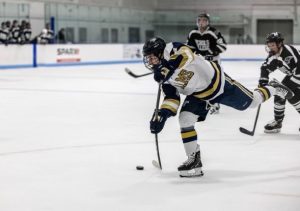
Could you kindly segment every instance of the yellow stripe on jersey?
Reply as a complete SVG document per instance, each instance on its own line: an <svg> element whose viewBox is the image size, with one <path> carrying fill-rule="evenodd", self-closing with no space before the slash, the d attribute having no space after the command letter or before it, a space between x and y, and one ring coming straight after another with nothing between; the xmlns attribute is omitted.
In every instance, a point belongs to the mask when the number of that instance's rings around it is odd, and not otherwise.
<svg viewBox="0 0 300 211"><path fill-rule="evenodd" d="M182 132L181 135L183 139L189 138L192 137L197 136L197 134L195 130L187 132Z"/></svg>
<svg viewBox="0 0 300 211"><path fill-rule="evenodd" d="M188 61L190 62L189 63L194 60L194 55L191 49L185 46L184 46L180 48L178 52L170 57L170 60L175 60L180 54L183 58L180 63L178 67L178 69L180 69L185 65L186 65ZM188 60L190 59L190 61Z"/></svg>
<svg viewBox="0 0 300 211"><path fill-rule="evenodd" d="M187 54L185 53L180 54L184 57L183 58L180 63L178 69L180 69L188 62L188 58L189 59Z"/></svg>
<svg viewBox="0 0 300 211"><path fill-rule="evenodd" d="M270 98L270 94L269 93L266 89L267 88L262 87L258 87L260 88L255 89L261 92L263 94L264 100L265 101Z"/></svg>
<svg viewBox="0 0 300 211"><path fill-rule="evenodd" d="M216 80L212 83L214 83L211 89L208 90L202 93L194 95L196 97L200 98L204 98L209 96L213 94L217 89L217 88L221 82L220 78L221 72L217 66L214 62L210 62L215 70L216 74Z"/></svg>
<svg viewBox="0 0 300 211"><path fill-rule="evenodd" d="M170 110L174 113L176 114L180 104L180 101L175 99L165 99L162 104L161 107L162 108L164 108Z"/></svg>

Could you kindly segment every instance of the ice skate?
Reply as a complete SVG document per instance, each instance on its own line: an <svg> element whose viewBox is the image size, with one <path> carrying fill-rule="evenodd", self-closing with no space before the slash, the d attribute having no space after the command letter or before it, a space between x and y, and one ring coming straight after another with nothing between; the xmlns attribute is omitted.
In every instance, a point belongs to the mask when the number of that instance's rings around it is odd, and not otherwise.
<svg viewBox="0 0 300 211"><path fill-rule="evenodd" d="M282 84L278 81L275 79L273 79L273 80L269 82L269 85L275 88L276 90L275 96L276 95L284 99L291 99L294 95L293 90L292 92L289 88Z"/></svg>
<svg viewBox="0 0 300 211"><path fill-rule="evenodd" d="M264 132L267 133L279 133L281 131L282 125L282 121L272 120L274 121L272 121L266 125L265 125L264 129L265 128Z"/></svg>
<svg viewBox="0 0 300 211"><path fill-rule="evenodd" d="M178 168L179 173L180 177L199 177L204 175L202 171L202 164L200 154L200 150L201 149L197 148L197 151L191 154L185 162L180 166Z"/></svg>

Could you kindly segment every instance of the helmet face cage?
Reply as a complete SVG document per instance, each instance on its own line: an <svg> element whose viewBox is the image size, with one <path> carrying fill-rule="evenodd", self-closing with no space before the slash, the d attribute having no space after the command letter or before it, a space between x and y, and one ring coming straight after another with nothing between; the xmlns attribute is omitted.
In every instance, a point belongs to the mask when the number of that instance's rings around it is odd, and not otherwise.
<svg viewBox="0 0 300 211"><path fill-rule="evenodd" d="M278 49L282 46L284 39L281 34L282 33L277 32L273 32L273 33L268 34L266 38L266 44L265 48L268 53L272 55L274 55L278 52L276 52L273 50L272 50L268 47L268 43L276 43L276 45Z"/></svg>
<svg viewBox="0 0 300 211"><path fill-rule="evenodd" d="M208 22L208 26L210 23L210 15L207 13L202 13L198 15L196 22L197 26L200 27L199 24L200 17L201 18L206 18Z"/></svg>
<svg viewBox="0 0 300 211"><path fill-rule="evenodd" d="M151 55L157 57L159 61L160 60L163 58L163 53L166 46L166 44L164 40L160 38L156 37L157 38L153 38L146 42L143 47L143 60L145 67L149 69L149 70L153 70L153 64L150 64L150 61Z"/></svg>
<svg viewBox="0 0 300 211"><path fill-rule="evenodd" d="M152 71L153 71L153 66L151 63L150 65L149 58L148 56L144 56L143 58L143 62L146 68Z"/></svg>

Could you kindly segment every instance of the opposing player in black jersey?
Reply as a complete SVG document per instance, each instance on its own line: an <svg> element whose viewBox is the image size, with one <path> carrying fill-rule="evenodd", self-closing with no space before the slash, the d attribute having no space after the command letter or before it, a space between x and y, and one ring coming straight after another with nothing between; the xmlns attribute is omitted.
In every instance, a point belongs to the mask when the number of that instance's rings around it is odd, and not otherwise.
<svg viewBox="0 0 300 211"><path fill-rule="evenodd" d="M269 78L269 74L277 69L284 73L286 75L282 81L282 85L283 84L294 92L294 97L288 100L289 102L297 111L300 115L300 56L299 51L292 46L283 43L284 39L279 32L274 32L266 36L266 49L268 50L269 54L265 61L261 67L261 75L259 81L259 85L262 86L268 84ZM279 133L282 127L282 122L284 118L285 108L286 99L280 97L276 96L274 98L274 120L265 126L265 133Z"/></svg>
<svg viewBox="0 0 300 211"><path fill-rule="evenodd" d="M220 64L220 58L219 54L225 51L226 49L226 42L224 38L220 32L215 28L211 26L210 25L210 18L209 14L205 13L203 13L197 16L197 28L193 30L189 33L188 38L187 44L193 48L194 48L195 52L198 54L202 55L206 60L211 61L218 62L216 63ZM219 104L214 104L211 109L211 113L219 113L219 108L220 108Z"/></svg>
<svg viewBox="0 0 300 211"><path fill-rule="evenodd" d="M224 38L220 32L215 28L211 26L210 25L210 18L209 14L205 13L201 13L197 18L197 24L198 28L195 29L190 32L188 36L188 40L187 44L195 49L196 53L201 55L207 60L217 62L220 64L220 58L219 54L225 51L226 51L226 42Z"/></svg>

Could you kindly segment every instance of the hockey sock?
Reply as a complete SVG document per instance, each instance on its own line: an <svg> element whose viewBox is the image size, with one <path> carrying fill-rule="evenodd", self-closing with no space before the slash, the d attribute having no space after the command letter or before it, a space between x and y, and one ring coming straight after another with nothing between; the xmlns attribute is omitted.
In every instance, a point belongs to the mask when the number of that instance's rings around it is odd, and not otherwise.
<svg viewBox="0 0 300 211"><path fill-rule="evenodd" d="M185 151L187 156L191 155L192 153L196 151L197 147L197 134L193 127L188 129L182 129L181 132L182 140L184 145Z"/></svg>
<svg viewBox="0 0 300 211"><path fill-rule="evenodd" d="M276 89L274 87L268 86L264 86L266 87L260 87L254 90L256 91L262 96L262 100L261 103L264 102L269 99L269 98L275 94Z"/></svg>
<svg viewBox="0 0 300 211"><path fill-rule="evenodd" d="M269 98L275 94L276 89L270 86L266 86L264 87L260 87L254 90L253 95L253 100L250 106L252 108L256 107L260 104L264 102L269 99Z"/></svg>
<svg viewBox="0 0 300 211"><path fill-rule="evenodd" d="M274 116L276 121L282 121L284 117L285 110L285 106L286 100L281 98L277 96L275 96L274 99Z"/></svg>

